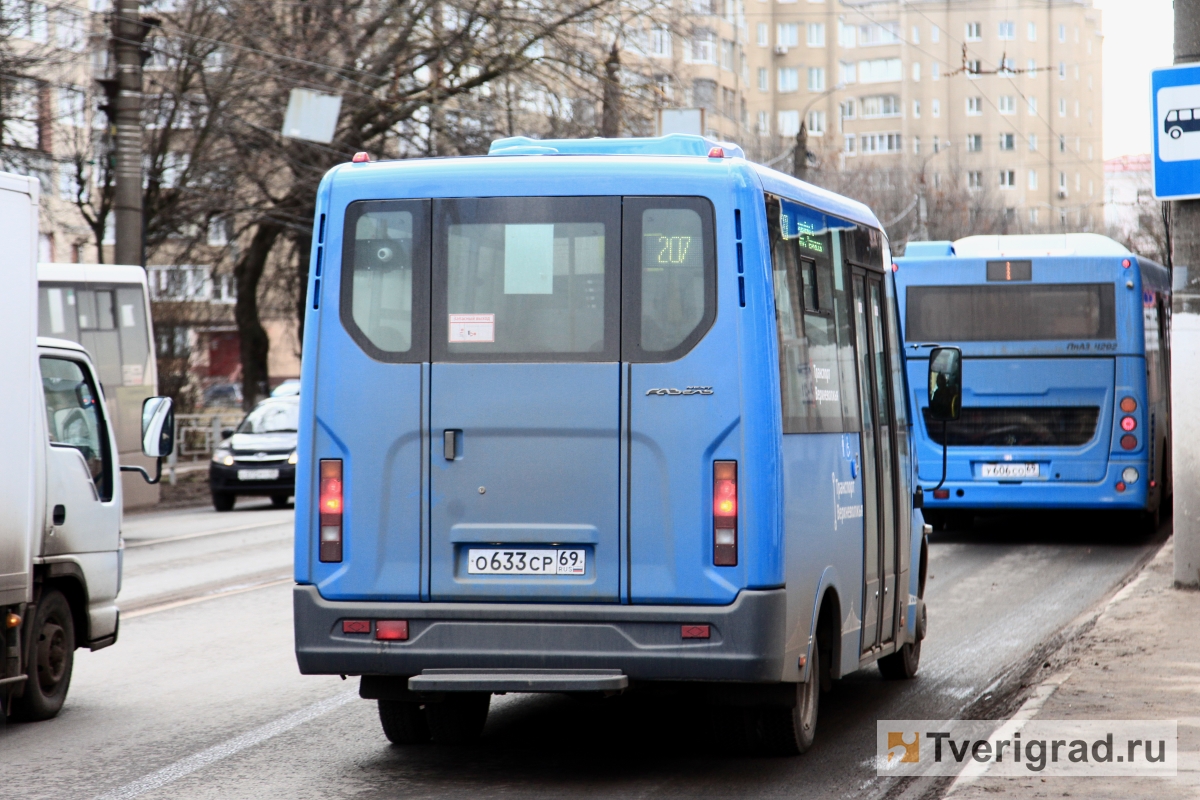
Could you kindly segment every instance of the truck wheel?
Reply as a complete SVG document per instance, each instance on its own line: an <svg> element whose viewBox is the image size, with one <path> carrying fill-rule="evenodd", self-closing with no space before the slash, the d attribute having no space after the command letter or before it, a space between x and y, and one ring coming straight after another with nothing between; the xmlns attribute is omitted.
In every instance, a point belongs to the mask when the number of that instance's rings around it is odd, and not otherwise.
<svg viewBox="0 0 1200 800"><path fill-rule="evenodd" d="M233 493L227 492L222 492L212 491L212 500L214 509L219 512L231 511L234 507L236 497Z"/></svg>
<svg viewBox="0 0 1200 800"><path fill-rule="evenodd" d="M442 702L427 704L425 711L428 727L433 741L438 744L465 744L474 741L481 735L487 718L491 697L490 693L471 692L467 693L448 693Z"/></svg>
<svg viewBox="0 0 1200 800"><path fill-rule="evenodd" d="M877 662L880 673L886 680L901 680L913 678L918 672L921 650L921 641L904 643L898 651L880 658Z"/></svg>
<svg viewBox="0 0 1200 800"><path fill-rule="evenodd" d="M59 591L51 589L45 592L38 603L32 628L34 664L26 681L23 695L13 701L13 718L25 721L38 721L52 718L60 711L67 695L72 672L75 635L71 610L66 599Z"/></svg>
<svg viewBox="0 0 1200 800"><path fill-rule="evenodd" d="M760 711L760 745L765 754L787 756L802 754L808 751L814 742L819 706L821 666L820 647L813 647L812 651L808 682L796 685L796 702L794 708L778 707L765 708Z"/></svg>
<svg viewBox="0 0 1200 800"><path fill-rule="evenodd" d="M391 743L402 745L420 744L430 741L430 730L424 710L419 703L379 699L378 704L379 715L384 732Z"/></svg>

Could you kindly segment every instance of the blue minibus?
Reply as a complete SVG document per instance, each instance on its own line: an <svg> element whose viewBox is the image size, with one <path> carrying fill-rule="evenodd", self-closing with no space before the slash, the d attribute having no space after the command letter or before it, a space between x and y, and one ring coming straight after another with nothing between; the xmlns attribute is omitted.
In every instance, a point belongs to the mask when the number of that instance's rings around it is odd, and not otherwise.
<svg viewBox="0 0 1200 800"><path fill-rule="evenodd" d="M695 136L675 135L654 139L498 140L487 156L342 164L329 171L318 188L302 367L296 503L294 619L297 657L302 673L361 676L360 696L377 701L384 733L396 743L466 741L480 734L494 692L612 693L686 684L711 701L743 709L755 746L767 752L802 753L812 742L822 686L875 662L887 678L915 675L924 631L924 523L913 504L908 408L887 240L869 208L745 160L738 147Z"/></svg>
<svg viewBox="0 0 1200 800"><path fill-rule="evenodd" d="M1169 319L1171 304L1168 270L1095 233L1054 235L974 236L952 242L912 242L894 263L910 381L924 375L930 342L955 345L962 350L962 410L958 421L945 423L929 421L927 408L914 391L916 457L920 483L925 487L924 516L934 527L969 526L977 511L1029 509L1123 509L1137 512L1153 528L1170 492ZM944 482L929 492L943 475L943 449L946 457Z"/></svg>

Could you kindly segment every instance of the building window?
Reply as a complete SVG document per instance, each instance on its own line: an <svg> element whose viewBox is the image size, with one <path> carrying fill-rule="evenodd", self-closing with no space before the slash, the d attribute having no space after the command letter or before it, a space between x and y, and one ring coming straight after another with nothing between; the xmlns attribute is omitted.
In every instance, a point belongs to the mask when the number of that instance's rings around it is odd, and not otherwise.
<svg viewBox="0 0 1200 800"><path fill-rule="evenodd" d="M1028 41L1032 42L1037 40L1037 28L1036 23L1030 21L1027 25L1027 37Z"/></svg>
<svg viewBox="0 0 1200 800"><path fill-rule="evenodd" d="M969 116L978 116L982 115L983 109L983 102L982 97L968 97L966 100L966 114Z"/></svg>
<svg viewBox="0 0 1200 800"><path fill-rule="evenodd" d="M846 25L842 20L838 20L838 37L839 45L843 48L854 48L856 45L856 27L852 25Z"/></svg>
<svg viewBox="0 0 1200 800"><path fill-rule="evenodd" d="M814 136L823 136L826 128L826 111L813 110L809 112L807 122L808 132Z"/></svg>
<svg viewBox="0 0 1200 800"><path fill-rule="evenodd" d="M761 92L765 92L769 91L769 83L768 70L765 68L759 68L757 72L758 78L758 88Z"/></svg>
<svg viewBox="0 0 1200 800"><path fill-rule="evenodd" d="M1058 39L1060 43L1066 43L1066 27L1063 23L1058 26Z"/></svg>
<svg viewBox="0 0 1200 800"><path fill-rule="evenodd" d="M756 42L758 47L767 47L769 44L769 27L767 23L757 23L757 37Z"/></svg>
<svg viewBox="0 0 1200 800"><path fill-rule="evenodd" d="M824 23L809 23L807 26L807 46L812 47L825 47L825 27Z"/></svg>
<svg viewBox="0 0 1200 800"><path fill-rule="evenodd" d="M860 46L876 46L894 44L900 42L899 31L899 23L895 21L886 21L888 22L864 24L859 26L858 35Z"/></svg>
<svg viewBox="0 0 1200 800"><path fill-rule="evenodd" d="M1015 39L1015 22L1010 20L1000 21L998 27L998 38L1003 41L1010 41Z"/></svg>
<svg viewBox="0 0 1200 800"><path fill-rule="evenodd" d="M980 152L982 149L982 134L968 134L966 138L967 152Z"/></svg>
<svg viewBox="0 0 1200 800"><path fill-rule="evenodd" d="M731 40L721 40L721 68L728 71L733 71L736 51L736 43Z"/></svg>
<svg viewBox="0 0 1200 800"><path fill-rule="evenodd" d="M1038 148L1038 138L1036 134L1028 134L1028 148L1030 152L1036 152Z"/></svg>
<svg viewBox="0 0 1200 800"><path fill-rule="evenodd" d="M936 43L940 42L940 30L938 26L934 25L931 28L931 42Z"/></svg>
<svg viewBox="0 0 1200 800"><path fill-rule="evenodd" d="M933 62L931 68L931 79L935 81L939 80L940 74L940 66L938 62Z"/></svg>
<svg viewBox="0 0 1200 800"><path fill-rule="evenodd" d="M693 36L691 50L692 48L691 61L698 63L715 63L716 54L715 51L715 35L710 31L699 31Z"/></svg>
<svg viewBox="0 0 1200 800"><path fill-rule="evenodd" d="M1015 63L1015 59L1004 57L1001 61L998 67L998 74L1011 76L1016 70Z"/></svg>
<svg viewBox="0 0 1200 800"><path fill-rule="evenodd" d="M770 133L769 111L759 111L757 117L757 132L761 135L766 135Z"/></svg>
<svg viewBox="0 0 1200 800"><path fill-rule="evenodd" d="M1061 135L1060 134L1058 143L1059 145L1059 153L1066 153L1066 147L1065 136Z"/></svg>
<svg viewBox="0 0 1200 800"><path fill-rule="evenodd" d="M1038 187L1038 175L1037 170L1031 169L1028 172L1028 178L1027 185L1029 190L1036 190Z"/></svg>
<svg viewBox="0 0 1200 800"><path fill-rule="evenodd" d="M1060 193L1065 193L1067 189L1066 174L1060 171L1059 176L1059 189Z"/></svg>
<svg viewBox="0 0 1200 800"><path fill-rule="evenodd" d="M652 55L659 57L670 57L672 53L672 46L671 33L669 29L655 26L652 30Z"/></svg>
<svg viewBox="0 0 1200 800"><path fill-rule="evenodd" d="M1037 99L1034 95L1027 97L1027 113L1031 116L1036 116L1038 112L1037 109Z"/></svg>
<svg viewBox="0 0 1200 800"><path fill-rule="evenodd" d="M870 96L861 98L861 116L865 119L869 118L896 117L901 116L900 98L896 95L882 95L878 96Z"/></svg>
<svg viewBox="0 0 1200 800"><path fill-rule="evenodd" d="M1029 221L1030 225L1035 226L1038 224L1038 208L1031 208L1029 211Z"/></svg>
<svg viewBox="0 0 1200 800"><path fill-rule="evenodd" d="M931 102L931 110L932 116L936 118L940 117L940 99L933 99Z"/></svg>
<svg viewBox="0 0 1200 800"><path fill-rule="evenodd" d="M857 65L853 63L840 62L840 68L841 82L844 84L851 84L856 83L857 69Z"/></svg>
<svg viewBox="0 0 1200 800"><path fill-rule="evenodd" d="M911 69L912 80L915 82L919 82L921 78L921 66L920 62L913 62Z"/></svg>
<svg viewBox="0 0 1200 800"><path fill-rule="evenodd" d="M853 134L844 134L844 151L846 155L853 156L857 154L856 147L856 136Z"/></svg>
<svg viewBox="0 0 1200 800"><path fill-rule="evenodd" d="M917 45L915 44L920 44L920 31L918 26L914 25L911 29L911 39L910 44Z"/></svg>
<svg viewBox="0 0 1200 800"><path fill-rule="evenodd" d="M810 67L808 70L808 87L809 91L824 91L825 87L825 69L821 67Z"/></svg>
<svg viewBox="0 0 1200 800"><path fill-rule="evenodd" d="M969 59L966 64L967 76L968 80L976 80L978 79L982 69L981 61L977 59Z"/></svg>
<svg viewBox="0 0 1200 800"><path fill-rule="evenodd" d="M1065 98L1060 98L1059 105L1059 117L1065 117L1067 113L1067 102Z"/></svg>
<svg viewBox="0 0 1200 800"><path fill-rule="evenodd" d="M1015 107L1016 105L1014 96L1003 96L1003 95L998 98L997 106L1000 114L1005 115L1011 115L1015 113Z"/></svg>
<svg viewBox="0 0 1200 800"><path fill-rule="evenodd" d="M1031 79L1036 78L1037 74L1036 59L1028 59L1027 62L1026 73L1027 77Z"/></svg>
<svg viewBox="0 0 1200 800"><path fill-rule="evenodd" d="M795 68L780 68L778 71L777 84L778 91L782 93L793 92L798 91L798 70Z"/></svg>
<svg viewBox="0 0 1200 800"><path fill-rule="evenodd" d="M920 143L920 136L913 136L913 153L916 155L920 155L921 150Z"/></svg>
<svg viewBox="0 0 1200 800"><path fill-rule="evenodd" d="M1001 151L1011 151L1015 150L1015 133L999 133L999 146Z"/></svg>
<svg viewBox="0 0 1200 800"><path fill-rule="evenodd" d="M981 23L977 22L971 22L966 24L965 29L965 39L968 41L981 41L982 37L981 33L982 29Z"/></svg>
<svg viewBox="0 0 1200 800"><path fill-rule="evenodd" d="M796 135L799 131L800 121L799 111L782 111L778 112L778 134L785 137L791 137Z"/></svg>
<svg viewBox="0 0 1200 800"><path fill-rule="evenodd" d="M1058 71L1060 80L1066 80L1066 66L1064 61L1060 61L1058 67Z"/></svg>
<svg viewBox="0 0 1200 800"><path fill-rule="evenodd" d="M880 133L876 134L860 134L860 148L863 155L900 153L902 149L902 138L900 133Z"/></svg>
<svg viewBox="0 0 1200 800"><path fill-rule="evenodd" d="M1015 185L1015 170L999 170L999 185L1001 189L1012 189Z"/></svg>
<svg viewBox="0 0 1200 800"><path fill-rule="evenodd" d="M840 105L842 119L854 119L856 116L856 104L854 100L850 99L841 104Z"/></svg>
<svg viewBox="0 0 1200 800"><path fill-rule="evenodd" d="M921 116L921 100L914 100L912 113L914 119L919 119Z"/></svg>
<svg viewBox="0 0 1200 800"><path fill-rule="evenodd" d="M781 23L777 25L777 46L787 48L798 46L798 24L794 23Z"/></svg>
<svg viewBox="0 0 1200 800"><path fill-rule="evenodd" d="M860 61L858 65L859 81L865 83L893 82L902 80L902 67L900 58L880 59Z"/></svg>
<svg viewBox="0 0 1200 800"><path fill-rule="evenodd" d="M974 190L982 189L983 184L982 175L982 171L969 171L967 176L968 178L968 188Z"/></svg>

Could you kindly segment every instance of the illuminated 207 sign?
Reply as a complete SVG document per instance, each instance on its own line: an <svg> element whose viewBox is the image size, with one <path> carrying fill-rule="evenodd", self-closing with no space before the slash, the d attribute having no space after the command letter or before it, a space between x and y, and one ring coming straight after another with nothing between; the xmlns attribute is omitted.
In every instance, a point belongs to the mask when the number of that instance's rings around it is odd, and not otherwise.
<svg viewBox="0 0 1200 800"><path fill-rule="evenodd" d="M659 251L655 261L660 264L680 264L685 263L692 240L692 236L671 236L657 235Z"/></svg>

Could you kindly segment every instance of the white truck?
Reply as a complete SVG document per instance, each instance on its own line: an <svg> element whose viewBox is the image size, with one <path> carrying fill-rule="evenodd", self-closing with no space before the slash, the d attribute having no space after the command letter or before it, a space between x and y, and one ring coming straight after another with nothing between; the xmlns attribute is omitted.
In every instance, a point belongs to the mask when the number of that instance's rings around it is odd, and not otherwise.
<svg viewBox="0 0 1200 800"><path fill-rule="evenodd" d="M0 173L0 239L6 244L0 262L5 289L0 295L0 509L0 704L0 726L8 716L25 720L47 719L58 713L67 695L76 647L99 649L117 641L119 615L116 601L121 579L121 470L136 471L152 483L161 475L161 459L173 449L173 415L170 398L148 397L142 408L143 452L160 460L154 479L139 467L120 467L115 439L92 360L82 345L62 339L38 338L37 226L38 179Z"/></svg>

